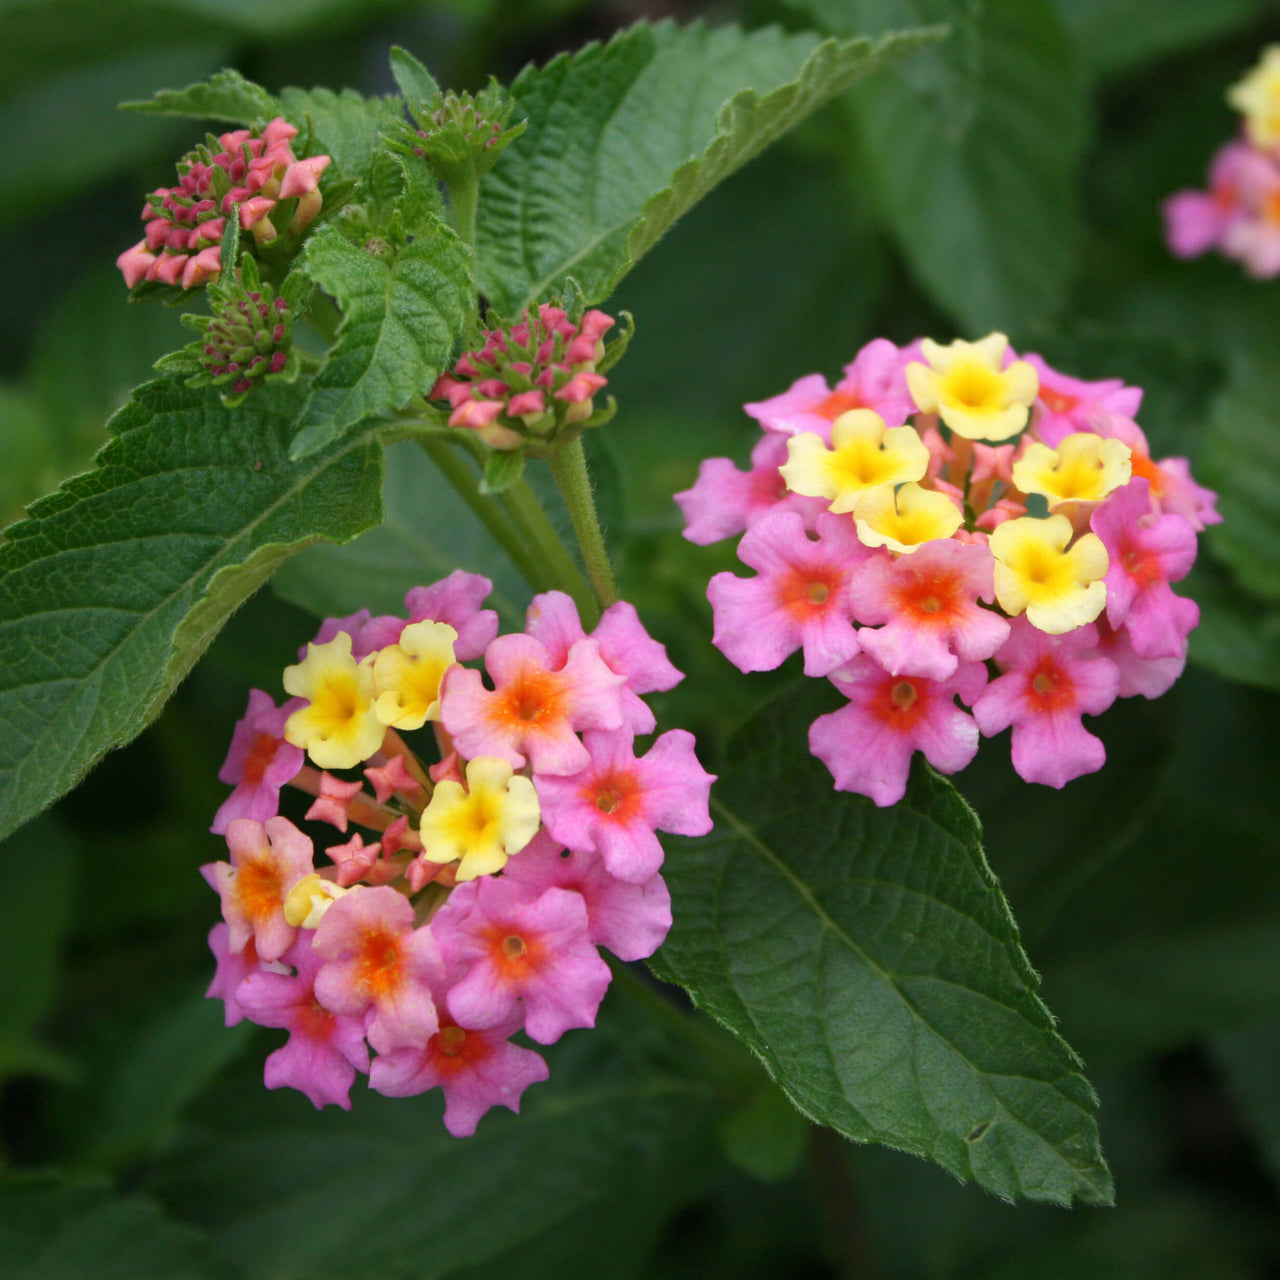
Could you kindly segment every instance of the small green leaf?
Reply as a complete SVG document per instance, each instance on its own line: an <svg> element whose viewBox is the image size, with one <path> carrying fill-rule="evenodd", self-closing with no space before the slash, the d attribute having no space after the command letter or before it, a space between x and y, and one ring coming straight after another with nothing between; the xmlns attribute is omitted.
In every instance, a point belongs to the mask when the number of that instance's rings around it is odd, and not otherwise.
<svg viewBox="0 0 1280 1280"><path fill-rule="evenodd" d="M223 69L205 80L188 86L181 90L161 90L150 99L120 103L121 109L146 114L177 115L224 121L250 126L262 123L280 113L281 103L260 86L246 79L234 69Z"/></svg>
<svg viewBox="0 0 1280 1280"><path fill-rule="evenodd" d="M1010 912L983 855L976 817L952 787L925 767L917 767L904 802L884 810L862 797L836 793L827 770L806 751L807 724L829 705L829 691L818 687L781 700L744 728L730 754L735 766L715 789L716 832L700 840L673 840L666 867L675 924L655 963L658 973L685 986L697 1004L744 1039L803 1114L858 1141L874 1141L925 1157L1005 1198L1025 1197L1065 1204L1110 1202L1112 1182L1098 1146L1092 1090L1042 1002Z"/></svg>
<svg viewBox="0 0 1280 1280"><path fill-rule="evenodd" d="M490 451L485 461L484 472L480 487L482 493L497 494L514 484L522 477L524 470L524 456L520 450L500 451Z"/></svg>
<svg viewBox="0 0 1280 1280"><path fill-rule="evenodd" d="M811 1127L782 1091L772 1084L762 1083L738 1109L728 1114L719 1126L718 1135L722 1149L731 1163L761 1181L780 1181L794 1172L803 1156Z"/></svg>
<svg viewBox="0 0 1280 1280"><path fill-rule="evenodd" d="M430 216L412 226L413 240L399 248L380 237L363 245L351 242L335 225L324 225L307 243L303 268L311 279L339 302L345 315L325 366L314 379L291 455L295 460L308 456L370 415L403 406L415 393L427 391L448 363L471 309L469 252L456 235L437 218Z"/></svg>
<svg viewBox="0 0 1280 1280"><path fill-rule="evenodd" d="M1051 0L983 0L976 28L980 48L971 108L956 115L953 95L945 82L932 86L911 83L906 76L885 76L859 88L851 98L852 119L861 145L854 158L853 178L874 197L886 229L898 242L920 284L973 338L993 328L1007 331L1061 311L1076 267L1081 231L1079 165L1086 137L1086 86L1075 49Z"/></svg>
<svg viewBox="0 0 1280 1280"><path fill-rule="evenodd" d="M428 103L440 91L438 83L427 68L415 57L401 46L392 46L390 53L390 62L392 73L404 99L411 104Z"/></svg>
<svg viewBox="0 0 1280 1280"><path fill-rule="evenodd" d="M0 724L0 838L72 786L104 751L130 740L151 719L229 615L289 554L319 539L348 540L380 520L381 449L365 432L300 464L289 462L286 449L301 402L296 388L265 387L244 410L225 411L215 395L159 381L142 386L109 425L114 435L98 456L97 466L31 506L28 519L11 527L0 549Z"/></svg>
<svg viewBox="0 0 1280 1280"><path fill-rule="evenodd" d="M601 302L640 256L687 210L719 182L860 77L939 38L938 30L897 33L875 44L868 40L822 42L811 34L788 35L773 27L749 33L727 25L712 31L699 23L683 29L666 22L653 27L638 23L604 46L593 45L521 74L512 86L515 119L528 118L528 128L482 181L477 233L482 289L501 313L514 314L560 287L573 274L590 301Z"/></svg>

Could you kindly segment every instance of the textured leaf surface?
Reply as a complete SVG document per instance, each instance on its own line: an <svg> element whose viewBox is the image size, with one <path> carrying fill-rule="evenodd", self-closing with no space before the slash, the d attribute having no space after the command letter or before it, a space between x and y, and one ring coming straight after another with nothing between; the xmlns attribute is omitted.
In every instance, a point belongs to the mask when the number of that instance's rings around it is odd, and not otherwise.
<svg viewBox="0 0 1280 1280"><path fill-rule="evenodd" d="M314 379L293 456L302 457L348 430L366 416L404 405L415 393L428 390L447 363L470 310L469 254L460 239L439 220L429 215L413 227L414 240L379 257L346 238L334 225L321 228L306 246L305 269L310 278L338 301L345 315L337 339L322 370Z"/></svg>
<svg viewBox="0 0 1280 1280"><path fill-rule="evenodd" d="M905 77L887 76L859 88L852 101L861 154L855 177L869 183L887 229L896 237L920 283L973 337L991 329L1010 330L1061 310L1076 264L1080 219L1077 173L1085 135L1085 88L1072 43L1051 0L984 0L977 28L981 59L972 110L954 114L951 95L909 83Z"/></svg>
<svg viewBox="0 0 1280 1280"><path fill-rule="evenodd" d="M279 113L280 103L262 87L246 79L234 69L223 69L205 80L192 84L181 90L160 90L151 99L122 104L125 109L145 114L193 116L202 119L225 121L245 125L255 125Z"/></svg>
<svg viewBox="0 0 1280 1280"><path fill-rule="evenodd" d="M281 102L288 119L305 131L309 125L314 134L316 152L330 155L341 175L346 178L362 178L367 171L381 131L389 129L402 115L402 101L397 97L364 98L352 89L344 89L338 94L324 87L310 90L288 87L281 91Z"/></svg>
<svg viewBox="0 0 1280 1280"><path fill-rule="evenodd" d="M1197 473L1202 482L1218 491L1223 524L1213 527L1207 536L1214 553L1231 567L1241 585L1268 601L1280 601L1280 505L1276 504L1280 486L1280 423L1276 415L1277 394L1280 390L1280 372L1256 365L1242 370L1215 403L1207 435L1202 444Z"/></svg>
<svg viewBox="0 0 1280 1280"><path fill-rule="evenodd" d="M604 299L617 281L674 221L713 187L823 103L872 70L937 38L937 32L904 32L874 44L868 40L822 42L813 34L788 35L773 27L747 34L732 26L709 31L700 23L683 29L666 23L631 27L610 42L556 58L544 68L527 70L513 83L514 119L528 118L528 129L482 181L477 231L482 289L500 310L514 313L574 276L591 302Z"/></svg>
<svg viewBox="0 0 1280 1280"><path fill-rule="evenodd" d="M271 389L234 412L222 409L216 396L160 382L145 385L111 423L114 437L99 455L96 468L33 505L28 519L10 528L0 551L0 829L0 837L69 788L103 752L132 738L154 714L234 608L291 552L322 538L345 542L380 519L381 449L362 435L297 465L287 459L290 428L300 406L295 389Z"/></svg>
<svg viewBox="0 0 1280 1280"><path fill-rule="evenodd" d="M716 788L714 834L697 841L674 841L666 866L676 925L658 957L658 972L685 986L697 1004L744 1038L802 1112L858 1141L875 1141L926 1157L1006 1198L1023 1197L1060 1202L1108 1203L1112 1184L1098 1146L1092 1090L1040 1000L1011 915L983 855L976 817L948 783L920 768L902 805L878 810L869 800L832 791L829 773L805 751L805 726L830 701L822 688L786 699L747 726L737 741L734 767Z"/></svg>
<svg viewBox="0 0 1280 1280"><path fill-rule="evenodd" d="M533 1262L564 1233L572 1253L574 1225L611 1223L613 1241L631 1241L637 1213L654 1231L682 1194L717 1167L708 1131L719 1111L704 1086L643 1066L622 1066L623 1058L598 1027L592 1037L555 1045L548 1054L552 1079L525 1094L519 1117L495 1108L468 1140L453 1139L442 1127L440 1094L406 1100L381 1098L357 1084L352 1113L315 1113L306 1100L283 1091L267 1096L257 1081L239 1080L224 1109L215 1095L209 1114L235 1118L191 1139L163 1170L168 1202L216 1231L219 1251L248 1280L346 1280L359 1275L386 1280L435 1280L474 1266L476 1275L508 1274L488 1264L522 1246L528 1255L514 1272L540 1274ZM360 1188L335 1213L334 1186ZM582 1274L619 1274L598 1264ZM645 1032L640 1027L631 1038L631 1055Z"/></svg>

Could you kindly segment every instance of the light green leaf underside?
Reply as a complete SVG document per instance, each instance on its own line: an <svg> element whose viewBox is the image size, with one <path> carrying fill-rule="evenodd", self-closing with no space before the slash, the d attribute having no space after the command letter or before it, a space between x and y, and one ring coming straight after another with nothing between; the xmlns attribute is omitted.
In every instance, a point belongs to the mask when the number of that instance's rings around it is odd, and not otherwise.
<svg viewBox="0 0 1280 1280"><path fill-rule="evenodd" d="M343 433L367 416L404 405L415 393L428 391L447 363L470 309L469 253L456 235L434 216L428 215L415 226L413 241L385 257L375 256L331 226L322 227L308 243L304 264L307 275L340 303L345 318L324 367L314 380L292 457L303 457Z"/></svg>
<svg viewBox="0 0 1280 1280"><path fill-rule="evenodd" d="M1005 1198L1108 1203L1112 1184L1098 1146L1092 1090L1042 1002L1010 913L983 855L975 816L947 782L919 768L903 804L882 810L863 798L833 792L829 774L805 749L806 724L825 706L821 689L789 699L752 722L738 739L735 768L716 788L716 832L700 841L674 840L665 866L676 924L658 957L657 971L687 988L697 1004L744 1038L802 1112L858 1141L874 1141L923 1156Z"/></svg>
<svg viewBox="0 0 1280 1280"><path fill-rule="evenodd" d="M121 103L123 109L144 114L175 115L222 121L249 126L262 122L279 114L280 102L260 86L246 79L233 69L223 69L203 81L192 84L181 90L163 90L156 92L151 99Z"/></svg>
<svg viewBox="0 0 1280 1280"><path fill-rule="evenodd" d="M287 460L291 425L301 405L295 388L269 388L235 411L222 409L216 395L159 381L144 386L110 424L114 435L98 456L96 469L73 479L31 507L28 519L9 528L0 558L0 837L73 786L103 752L131 740L153 716L229 615L291 553L317 540L347 541L380 520L381 449L363 433L298 465Z"/></svg>
<svg viewBox="0 0 1280 1280"><path fill-rule="evenodd" d="M860 145L856 179L869 187L887 229L898 241L922 287L974 338L991 329L1010 330L1061 311L1075 270L1081 222L1078 171L1085 135L1087 92L1074 47L1051 0L984 0L976 33L981 54L970 108L957 120L949 93L924 91L900 76L879 77L852 95L852 117Z"/></svg>
<svg viewBox="0 0 1280 1280"><path fill-rule="evenodd" d="M773 27L746 34L734 26L709 30L700 23L685 28L663 23L631 27L605 46L593 45L521 74L513 84L514 119L528 118L528 129L482 181L477 231L482 290L499 310L515 313L575 276L590 301L600 301L676 219L718 183L818 107L869 72L941 37L937 30L901 32L880 40L822 41L812 34L788 35Z"/></svg>

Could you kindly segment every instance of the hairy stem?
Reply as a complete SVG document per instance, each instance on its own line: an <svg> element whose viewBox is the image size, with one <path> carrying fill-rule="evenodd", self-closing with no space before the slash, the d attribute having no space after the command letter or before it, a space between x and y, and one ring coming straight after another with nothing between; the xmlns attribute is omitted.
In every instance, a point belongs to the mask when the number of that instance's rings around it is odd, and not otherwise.
<svg viewBox="0 0 1280 1280"><path fill-rule="evenodd" d="M578 437L553 453L549 459L550 468L564 500L580 547L587 575L600 609L606 608L618 600L617 589L595 506L582 440Z"/></svg>
<svg viewBox="0 0 1280 1280"><path fill-rule="evenodd" d="M417 442L509 556L529 585L536 590L544 590L556 584L548 576L543 564L520 529L512 522L493 498L480 492L478 472L445 439L418 436Z"/></svg>
<svg viewBox="0 0 1280 1280"><path fill-rule="evenodd" d="M598 619L599 609L591 586L576 563L570 550L553 524L527 481L522 478L499 495L508 516L534 553L551 585L564 590L573 598L585 627L589 630Z"/></svg>

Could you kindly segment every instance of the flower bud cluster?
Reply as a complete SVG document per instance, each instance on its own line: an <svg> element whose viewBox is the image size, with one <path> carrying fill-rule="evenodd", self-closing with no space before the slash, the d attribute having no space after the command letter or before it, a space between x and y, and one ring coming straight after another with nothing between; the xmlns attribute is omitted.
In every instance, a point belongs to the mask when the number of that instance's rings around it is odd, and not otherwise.
<svg viewBox="0 0 1280 1280"><path fill-rule="evenodd" d="M216 279L221 271L220 248L229 218L237 218L241 229L251 232L256 247L267 247L284 235L297 238L319 213L323 203L318 180L332 158L325 155L296 159L290 145L299 130L279 116L260 130L239 129L208 139L178 163L179 184L151 192L141 215L147 227L144 238L116 259L130 289L145 281L192 288Z"/></svg>
<svg viewBox="0 0 1280 1280"><path fill-rule="evenodd" d="M482 331L480 348L464 353L450 372L437 379L429 398L449 401L451 426L474 429L489 447L497 450L525 449L532 457L556 443L571 439L587 426L598 425L612 415L612 405L597 414L592 398L608 383L603 373L621 355L630 336L629 327L606 350L603 337L616 321L600 310L588 310L576 324L562 308L543 303L534 315L526 313L517 324Z"/></svg>
<svg viewBox="0 0 1280 1280"><path fill-rule="evenodd" d="M522 134L526 126L524 121L506 129L513 105L507 92L497 81L491 80L487 87L475 95L448 91L438 94L429 102L409 106L415 127L405 126L404 139L413 154L427 161L441 180L451 187L473 183L491 168L507 145Z"/></svg>
<svg viewBox="0 0 1280 1280"><path fill-rule="evenodd" d="M1227 93L1228 103L1241 114L1241 136L1221 146L1210 164L1208 191L1184 190L1172 194L1164 203L1166 237L1170 250L1180 258L1197 257L1215 248L1226 257L1240 261L1251 276L1264 280L1280 274L1280 45L1267 47L1259 63Z"/></svg>
<svg viewBox="0 0 1280 1280"><path fill-rule="evenodd" d="M694 488L675 496L686 518L685 538L702 545L742 533L737 555L757 576L718 573L709 583L717 647L743 672L771 670L802 649L805 675L828 678L849 703L811 725L809 747L831 770L837 788L868 795L880 806L901 800L917 749L942 773L958 772L976 755L979 738L1012 727L1013 766L1025 780L1057 787L1104 764L1104 745L1081 724L1122 696L1162 694L1180 675L1199 608L1170 588L1192 568L1200 529L1219 520L1213 494L1193 482L1185 459L1152 460L1144 433L1134 420L1143 392L1117 380L1083 382L1058 373L1036 354L1018 360L1002 334L975 343L918 341L904 348L876 339L858 353L833 391L819 374L802 378L780 396L745 407L764 429L745 474L726 459L705 460Z"/></svg>
<svg viewBox="0 0 1280 1280"><path fill-rule="evenodd" d="M682 678L625 602L612 606L588 636L569 597L555 591L534 598L524 632L497 636L497 615L481 607L491 583L460 571L406 596L406 616L329 618L284 677L285 705L254 689L219 777L234 787L211 827L226 837L230 859L201 869L222 900L224 920L209 935L219 968L208 994L224 999L228 1025L244 1018L290 1031L290 1040L267 1059L264 1081L346 1108L357 1072L385 1095L404 1096L442 1087L447 1129L465 1137L494 1104L518 1110L523 1089L548 1075L543 1057L511 1039L520 1031L537 1044L552 1044L569 1028L591 1026L611 977L600 946L624 960L644 959L661 944L672 921L657 829L696 836L708 832L710 776L700 768L688 732L668 730L637 756L636 738L656 728L643 693L669 689ZM304 818L334 826L348 839L325 847L328 864L316 869L312 840L277 810L286 783L315 797ZM434 763L426 763L404 738L428 727ZM481 659L490 681L464 662Z"/></svg>

